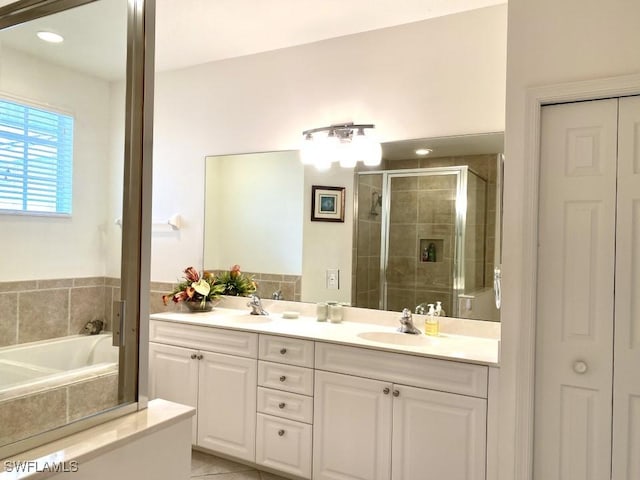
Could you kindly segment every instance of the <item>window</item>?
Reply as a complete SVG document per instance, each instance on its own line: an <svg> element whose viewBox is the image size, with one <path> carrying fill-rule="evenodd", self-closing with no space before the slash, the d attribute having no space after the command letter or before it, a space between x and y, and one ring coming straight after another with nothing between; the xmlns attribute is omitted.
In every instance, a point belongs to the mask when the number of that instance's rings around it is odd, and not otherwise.
<svg viewBox="0 0 640 480"><path fill-rule="evenodd" d="M29 212L51 214L71 214L73 137L73 116L11 101L0 98L0 212Z"/></svg>

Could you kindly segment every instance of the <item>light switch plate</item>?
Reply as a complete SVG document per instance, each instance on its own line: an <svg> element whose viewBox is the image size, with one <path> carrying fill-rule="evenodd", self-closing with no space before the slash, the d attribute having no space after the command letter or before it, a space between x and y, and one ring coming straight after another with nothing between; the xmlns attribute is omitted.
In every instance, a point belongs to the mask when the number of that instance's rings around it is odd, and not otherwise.
<svg viewBox="0 0 640 480"><path fill-rule="evenodd" d="M339 289L339 269L326 269L326 289Z"/></svg>

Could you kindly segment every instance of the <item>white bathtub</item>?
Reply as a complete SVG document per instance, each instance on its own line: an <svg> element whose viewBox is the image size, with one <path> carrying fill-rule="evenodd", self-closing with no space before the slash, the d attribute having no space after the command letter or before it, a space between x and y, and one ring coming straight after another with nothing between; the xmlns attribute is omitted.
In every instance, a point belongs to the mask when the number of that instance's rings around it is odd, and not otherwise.
<svg viewBox="0 0 640 480"><path fill-rule="evenodd" d="M0 401L68 384L117 371L118 367L118 348L111 345L111 333L95 335L76 335L0 348Z"/></svg>

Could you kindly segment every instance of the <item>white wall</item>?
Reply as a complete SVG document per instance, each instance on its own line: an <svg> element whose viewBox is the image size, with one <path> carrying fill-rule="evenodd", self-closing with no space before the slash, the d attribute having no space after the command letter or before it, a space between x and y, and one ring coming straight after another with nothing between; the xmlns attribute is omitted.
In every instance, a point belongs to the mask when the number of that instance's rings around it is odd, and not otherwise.
<svg viewBox="0 0 640 480"><path fill-rule="evenodd" d="M52 278L104 275L107 250L105 231L107 187L105 181L108 157L109 84L105 81L45 62L2 45L0 49L0 92L69 111L75 116L72 218L40 217L29 215L12 215L0 214L0 249L3 253L0 262L0 281L10 281Z"/></svg>
<svg viewBox="0 0 640 480"><path fill-rule="evenodd" d="M535 0L509 0L508 36L504 219L503 246L503 288L502 321L500 469L500 479L525 478L521 471L514 472L514 459L517 453L515 439L526 433L526 425L515 425L517 351L519 336L526 334L520 330L526 310L526 292L522 291L524 279L530 274L531 268L523 264L524 232L529 225L524 225L531 197L524 196L526 182L524 158L526 142L535 141L525 129L525 104L527 87L640 73L640 30L637 23L640 18L640 2L633 0L613 0L605 2L594 0Z"/></svg>
<svg viewBox="0 0 640 480"><path fill-rule="evenodd" d="M302 208L304 168L296 151L210 157L206 158L206 187L204 266L208 269L228 269L235 264L239 264L243 271L295 275L302 274Z"/></svg>
<svg viewBox="0 0 640 480"><path fill-rule="evenodd" d="M328 301L351 302L353 222L353 200L355 179L353 169L344 169L335 164L330 170L322 172L311 166L305 166L304 191L304 209L305 215L304 222L302 275L303 275L301 298L308 302ZM313 185L345 187L345 217L344 222L327 222L311 221L311 194ZM339 290L327 289L326 282L326 269L339 269Z"/></svg>
<svg viewBox="0 0 640 480"><path fill-rule="evenodd" d="M204 156L298 148L301 130L347 121L375 123L382 141L471 133L500 131L504 129L504 108L506 37L506 6L502 5L455 15L254 55L158 74L156 80L154 150L154 215L161 218L180 212L185 222L184 228L173 235L154 236L152 247L152 280L173 282L187 265L202 265ZM338 232L350 241L351 229L345 228Z"/></svg>

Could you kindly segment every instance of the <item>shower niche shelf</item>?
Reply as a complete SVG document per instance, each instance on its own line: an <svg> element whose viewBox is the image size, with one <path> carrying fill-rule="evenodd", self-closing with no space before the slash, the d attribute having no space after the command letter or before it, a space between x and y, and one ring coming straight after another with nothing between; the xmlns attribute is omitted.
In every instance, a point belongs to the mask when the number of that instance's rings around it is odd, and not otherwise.
<svg viewBox="0 0 640 480"><path fill-rule="evenodd" d="M419 259L421 263L439 263L443 261L444 243L444 239L440 238L421 238L419 241Z"/></svg>

